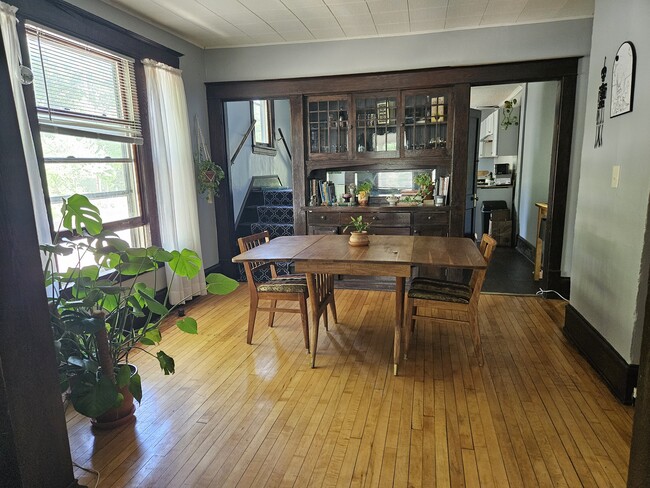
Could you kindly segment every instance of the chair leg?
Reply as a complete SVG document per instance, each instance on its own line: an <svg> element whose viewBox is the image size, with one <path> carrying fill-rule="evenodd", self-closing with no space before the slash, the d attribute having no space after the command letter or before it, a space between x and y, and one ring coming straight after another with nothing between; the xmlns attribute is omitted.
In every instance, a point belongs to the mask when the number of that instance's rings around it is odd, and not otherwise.
<svg viewBox="0 0 650 488"><path fill-rule="evenodd" d="M309 337L308 316L306 298L303 296L299 301L300 308L300 312L303 330L304 342L307 353L311 352L310 351Z"/></svg>
<svg viewBox="0 0 650 488"><path fill-rule="evenodd" d="M251 297L250 302L249 314L248 329L247 340L247 344L252 344L253 333L255 324L256 314L257 314L258 300L255 296L255 298Z"/></svg>
<svg viewBox="0 0 650 488"><path fill-rule="evenodd" d="M269 315L268 327L273 327L274 321L275 311L271 311L270 310ZM277 300L271 300L270 308L276 308Z"/></svg>
<svg viewBox="0 0 650 488"><path fill-rule="evenodd" d="M332 300L331 298L330 306L332 314L334 324L338 323L336 306L334 297L334 293L332 289L332 296L331 294Z"/></svg>
<svg viewBox="0 0 650 488"><path fill-rule="evenodd" d="M482 349L480 331L478 315L478 311L470 308L469 315L469 319L472 331L474 347L474 351L478 361L479 366L483 367L484 361L484 357Z"/></svg>
<svg viewBox="0 0 650 488"><path fill-rule="evenodd" d="M323 310L323 312L324 326L326 331L329 331L328 324L328 315L327 306L325 306Z"/></svg>
<svg viewBox="0 0 650 488"><path fill-rule="evenodd" d="M406 309L404 325L405 339L404 355L404 359L407 359L410 342L415 323L413 316L414 308L414 299L410 297L407 297L406 304Z"/></svg>

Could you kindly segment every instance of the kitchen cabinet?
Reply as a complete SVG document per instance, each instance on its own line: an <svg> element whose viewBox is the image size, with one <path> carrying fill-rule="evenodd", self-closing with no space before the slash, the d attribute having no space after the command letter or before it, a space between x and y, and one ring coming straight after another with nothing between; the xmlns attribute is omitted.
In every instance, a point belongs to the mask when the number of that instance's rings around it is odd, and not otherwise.
<svg viewBox="0 0 650 488"><path fill-rule="evenodd" d="M519 126L514 124L508 127L501 126L501 111L497 109L491 112L481 123L480 129L479 152L479 157L484 158L503 156L513 156L518 154L518 146ZM518 120L520 113L520 107L513 108L512 116Z"/></svg>

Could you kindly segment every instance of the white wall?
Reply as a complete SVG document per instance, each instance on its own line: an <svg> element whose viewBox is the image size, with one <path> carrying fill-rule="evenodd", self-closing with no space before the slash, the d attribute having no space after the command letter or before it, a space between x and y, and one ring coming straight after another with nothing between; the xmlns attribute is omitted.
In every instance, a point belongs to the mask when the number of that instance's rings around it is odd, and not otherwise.
<svg viewBox="0 0 650 488"><path fill-rule="evenodd" d="M555 114L558 85L557 81L549 82L529 83L526 92L521 160L519 166L520 176L519 180L518 221L518 234L531 244L535 245L537 228L537 208L534 203L548 201L550 175L556 112Z"/></svg>
<svg viewBox="0 0 650 488"><path fill-rule="evenodd" d="M275 157L252 153L252 134L244 144L234 163L230 168L233 199L233 210L235 222L240 213L252 176L267 175L278 175L283 185L287 187L292 187L292 171L291 162L281 141L276 141L277 152ZM231 158L249 127L251 123L250 110L250 103L247 101L226 103L228 157ZM288 100L275 100L274 106L276 125L275 137L277 138L277 126L282 129L291 150L290 141L290 104Z"/></svg>
<svg viewBox="0 0 650 488"><path fill-rule="evenodd" d="M647 119L650 112L650 67L649 59L650 34L647 25L650 14L650 3L646 0L627 0L619 2L597 0L596 4L590 62L582 159L585 164L580 176L575 228L571 290L571 303L629 363L638 363L650 260L650 250L648 222L648 206L650 190L650 139L647 133ZM611 69L615 54L621 42L631 40L637 49L637 61L633 112L609 119L609 103L611 99ZM595 133L596 103L602 65L605 55L607 59L609 89L602 147L595 149L593 145ZM620 182L618 189L610 188L612 167L615 163L621 165Z"/></svg>
<svg viewBox="0 0 650 488"><path fill-rule="evenodd" d="M591 18L550 23L486 28L392 37L235 48L210 49L206 51L206 76L208 81L232 81L270 79L402 70L432 67L483 64L588 55L591 35Z"/></svg>
<svg viewBox="0 0 650 488"><path fill-rule="evenodd" d="M136 33L184 54L180 59L180 67L183 71L183 77L192 131L194 132L194 119L197 115L204 135L207 139L208 132L206 90L204 84L205 73L204 68L204 51L197 47L165 31L159 29L105 3L97 0L66 0L70 3ZM201 236L201 249L204 266L208 267L218 263L218 256L215 209L213 205L206 202L203 198L199 197L198 202L199 221ZM193 134L193 143L197 137Z"/></svg>

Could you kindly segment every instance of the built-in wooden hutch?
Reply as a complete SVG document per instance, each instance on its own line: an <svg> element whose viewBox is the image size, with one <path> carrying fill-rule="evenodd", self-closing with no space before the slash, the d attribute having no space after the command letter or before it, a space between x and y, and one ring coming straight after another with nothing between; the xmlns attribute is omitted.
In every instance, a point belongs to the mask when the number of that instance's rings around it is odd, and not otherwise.
<svg viewBox="0 0 650 488"><path fill-rule="evenodd" d="M226 174L216 206L220 262L227 273L231 267L230 258L237 253L234 243L234 223L228 174L224 102L251 99L289 99L291 108L291 138L294 203L294 229L297 234L340 233L353 215L362 215L371 222L373 233L462 236L466 216L468 151L469 104L471 86L518 82L558 80L560 85L557 107L557 126L551 183L555 204L549 207L549 247L545 260L545 279L559 279L577 72L577 58L562 59L452 68L440 68L386 73L259 81L207 83L207 91L212 152ZM371 199L369 207L310 206L311 179L325 180L330 172L391 172L402 171L434 171L437 176L449 177L448 195L444 206L397 207L388 205L384 198Z"/></svg>

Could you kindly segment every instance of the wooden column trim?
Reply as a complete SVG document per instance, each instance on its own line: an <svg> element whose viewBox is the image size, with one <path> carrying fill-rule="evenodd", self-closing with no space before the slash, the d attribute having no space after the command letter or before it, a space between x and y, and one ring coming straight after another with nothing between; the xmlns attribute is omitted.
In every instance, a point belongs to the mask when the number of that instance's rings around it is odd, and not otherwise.
<svg viewBox="0 0 650 488"><path fill-rule="evenodd" d="M307 234L306 221L306 216L300 209L306 205L308 186L306 181L307 175L305 164L305 149L304 102L302 96L292 96L290 100L292 155L293 155L292 164L293 200L294 224L294 235Z"/></svg>
<svg viewBox="0 0 650 488"><path fill-rule="evenodd" d="M0 105L3 109L3 116L0 120L0 152L2 159L0 170L0 260L0 325L0 419L0 447L10 452L0 452L0 458L10 466L0 471L0 485L5 486L69 486L75 483L64 414L59 387L57 366L39 253L34 214L24 154L3 44L0 38ZM5 484L5 474L10 478Z"/></svg>
<svg viewBox="0 0 650 488"><path fill-rule="evenodd" d="M561 77L558 93L556 115L557 126L554 134L553 151L549 188L548 207L545 243L546 247L543 260L543 266L544 272L542 280L543 289L558 289L562 286L561 282L561 268L565 221L567 202L574 115L577 75Z"/></svg>
<svg viewBox="0 0 650 488"><path fill-rule="evenodd" d="M465 195L467 176L467 163L469 119L470 87L469 83L465 83L454 86L452 103L454 107L452 164L451 193L450 204L451 208L449 234L451 236L460 237L464 235L465 201Z"/></svg>
<svg viewBox="0 0 650 488"><path fill-rule="evenodd" d="M209 136L211 149L214 160L224 172L224 178L221 182L219 189L219 196L215 197L214 201L216 220L218 252L219 261L223 273L233 278L238 276L236 265L231 261L234 256L238 254L235 241L235 224L233 210L233 202L231 176L227 144L227 124L224 100L216 98L209 98L208 102Z"/></svg>

